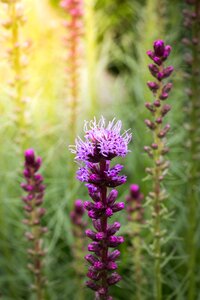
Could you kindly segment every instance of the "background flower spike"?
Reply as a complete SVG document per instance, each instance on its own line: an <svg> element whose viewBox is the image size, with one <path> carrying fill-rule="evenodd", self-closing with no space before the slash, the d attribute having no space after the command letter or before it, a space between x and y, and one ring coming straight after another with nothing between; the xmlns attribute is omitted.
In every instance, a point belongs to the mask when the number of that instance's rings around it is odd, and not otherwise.
<svg viewBox="0 0 200 300"><path fill-rule="evenodd" d="M150 73L156 78L156 82L148 82L148 86L152 93L154 98L153 103L146 104L146 107L151 114L151 118L145 120L145 122L152 135L152 141L151 146L145 146L144 149L149 156L152 162L152 167L145 170L151 178L152 184L152 197L147 198L151 200L149 203L152 215L150 222L152 237L152 244L149 250L153 257L154 261L154 295L155 299L160 300L163 298L162 285L162 267L161 267L163 255L163 245L165 238L163 235L163 216L167 211L167 210L163 201L166 199L167 195L161 183L166 175L169 165L164 155L170 150L166 150L167 141L166 137L170 129L170 124L165 124L165 118L171 109L170 105L164 103L168 98L172 85L170 82L166 83L164 79L169 78L174 69L173 66L166 66L165 64L171 52L171 46L165 44L163 40L156 40L153 45L154 50L147 51L147 55L153 60L154 64L149 65ZM161 167L165 164L165 168ZM136 186L135 188L135 194L136 192Z"/></svg>
<svg viewBox="0 0 200 300"><path fill-rule="evenodd" d="M46 226L45 228L42 223L42 219L46 212L45 208L41 207L43 203L45 187L43 184L43 179L42 175L37 173L41 166L42 162L41 157L36 157L34 149L27 149L24 154L25 161L24 166L24 176L25 182L21 183L22 189L27 193L22 199L25 204L24 208L25 216L23 223L28 226L28 231L24 234L30 244L28 248L27 252L29 256L29 260L28 269L32 272L33 276L33 285L36 288L32 290L36 295L36 300L42 300L44 296L44 288L46 280L43 274L44 262L44 257L46 253L43 243L43 235L48 231Z"/></svg>

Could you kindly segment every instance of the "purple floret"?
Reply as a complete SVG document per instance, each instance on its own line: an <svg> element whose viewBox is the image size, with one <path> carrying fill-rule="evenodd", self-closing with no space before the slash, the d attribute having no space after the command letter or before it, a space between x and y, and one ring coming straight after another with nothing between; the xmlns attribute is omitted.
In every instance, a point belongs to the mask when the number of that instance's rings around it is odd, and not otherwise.
<svg viewBox="0 0 200 300"><path fill-rule="evenodd" d="M105 121L102 116L100 120L97 124L96 118L92 121L88 122L85 121L84 129L85 133L85 141L80 138L76 139L75 149L72 145L70 148L71 152L76 154L76 161L99 163L98 162L102 159L110 160L117 156L125 157L128 152L128 144L131 139L131 135L128 130L122 134L120 133L122 125L121 121L117 121L115 124L115 119L109 123L106 127Z"/></svg>

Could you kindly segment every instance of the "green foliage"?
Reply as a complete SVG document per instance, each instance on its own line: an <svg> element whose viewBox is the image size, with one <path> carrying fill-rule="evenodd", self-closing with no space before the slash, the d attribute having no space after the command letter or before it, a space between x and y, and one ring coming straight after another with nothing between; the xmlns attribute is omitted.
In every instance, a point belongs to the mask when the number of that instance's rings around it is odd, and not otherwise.
<svg viewBox="0 0 200 300"><path fill-rule="evenodd" d="M133 0L116 1L110 0L95 0L94 13L97 53L95 71L98 101L98 116L103 115L109 118L121 119L125 128L130 128L133 132L133 140L130 146L131 151L125 160L125 172L129 180L119 191L119 201L123 201L130 184L134 182L140 184L142 192L146 196L150 190L149 182L145 180L145 169L151 162L143 152L144 145L149 144L151 138L146 129L144 121L147 115L144 103L152 98L145 82L151 78L147 66L149 61L145 53L150 49L155 38L162 38L173 47L170 63L176 69L173 78L174 88L169 102L173 107L168 117L172 129L169 135L169 145L171 149L169 156L171 163L170 170L166 180L166 187L169 196L165 204L172 214L166 223L168 234L165 249L166 259L163 263L164 280L163 285L164 300L186 300L188 287L187 253L184 237L188 225L186 199L187 176L185 166L186 151L183 146L185 142L184 111L183 55L181 44L181 17L182 1L152 0L141 1ZM45 300L68 299L78 300L76 292L84 290L86 300L94 299L93 294L77 281L74 265L73 252L74 239L69 216L74 200L78 198L87 200L86 188L75 180L75 165L73 156L68 151L70 129L68 125L68 108L65 101L67 97L66 93L65 64L64 60L65 52L62 42L64 33L61 16L57 0L45 1L24 1L28 20L23 32L24 36L32 39L33 43L30 55L30 61L26 71L29 75L29 84L26 89L30 99L27 106L30 120L28 147L34 148L37 154L43 158L42 173L45 179L46 191L44 207L48 210L43 222L50 229L45 239L45 245L48 251L45 260L45 272L49 282L46 289ZM14 140L20 134L13 121L13 104L8 93L8 83L11 73L4 58L6 49L3 39L0 54L1 93L0 98L0 238L0 299L5 300L35 300L31 295L29 287L32 279L27 269L27 243L24 237L25 227L22 223L23 215L22 191L19 185L22 180L23 156L23 147ZM133 281L132 273L134 269L130 267L132 259L127 251L129 240L121 246L122 255L119 264L119 272L124 279L112 291L115 300L135 299L135 287L137 283ZM146 279L143 289L144 300L152 299L153 291L152 264L145 246L150 240L149 232L144 228L142 235L145 251L142 263ZM90 105L88 98L88 86L85 81L86 65L82 73L82 94L78 114L79 131L82 135L83 120L88 118ZM126 213L117 215L122 226L127 224ZM149 211L145 210L145 218L149 219ZM86 265L83 257L82 268ZM200 263L198 255L197 265ZM1 27L2 37L4 31ZM197 296L200 291L198 286ZM198 248L200 243L198 236Z"/></svg>

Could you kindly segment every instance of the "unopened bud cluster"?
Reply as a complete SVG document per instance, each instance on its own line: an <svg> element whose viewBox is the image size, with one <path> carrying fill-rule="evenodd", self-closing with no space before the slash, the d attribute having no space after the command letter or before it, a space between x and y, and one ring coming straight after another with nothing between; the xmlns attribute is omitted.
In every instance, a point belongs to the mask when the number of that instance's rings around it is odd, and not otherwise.
<svg viewBox="0 0 200 300"><path fill-rule="evenodd" d="M42 161L40 157L36 158L35 154L33 149L29 149L25 151L25 156L24 173L25 182L21 183L22 189L27 193L22 199L25 204L24 209L26 218L22 222L27 225L28 231L24 234L30 244L28 251L27 251L30 257L30 262L27 267L33 272L35 282L32 286L37 294L41 294L44 285L46 280L43 276L42 272L43 266L43 257L45 256L45 252L43 242L43 235L47 232L47 228L42 225L42 219L45 214L45 210L42 206L44 195L45 186L43 184L43 179L42 175L37 172L40 168Z"/></svg>
<svg viewBox="0 0 200 300"><path fill-rule="evenodd" d="M146 126L152 131L153 141L151 145L143 147L145 151L154 161L155 165L153 169L148 168L146 172L154 176L158 176L159 181L162 181L166 173L166 169L168 168L168 162L164 161L164 156L169 150L166 144L165 138L170 128L170 124L164 124L164 119L168 113L171 109L170 105L166 103L166 101L172 88L172 82L165 83L164 80L169 77L173 71L173 66L165 66L165 62L167 59L171 51L171 46L165 46L163 40L159 40L154 42L154 51L148 50L147 54L151 59L154 63L149 65L149 69L152 75L156 80L147 83L148 87L152 91L154 98L154 102L147 102L145 105L152 115L152 119L146 119L145 122ZM159 169L160 171L155 173L155 169Z"/></svg>
<svg viewBox="0 0 200 300"><path fill-rule="evenodd" d="M26 22L26 19L24 15L23 6L21 0L0 0L3 2L2 6L4 6L6 18L2 23L2 25L5 31L5 37L4 39L5 47L7 47L6 57L8 62L10 66L11 75L8 82L9 86L9 96L12 98L15 109L14 114L14 121L20 129L20 133L22 136L26 134L26 126L28 122L28 118L26 108L27 103L30 99L24 96L24 89L27 83L27 79L25 75L25 70L28 64L28 54L31 45L29 41L24 41L22 37L22 28Z"/></svg>

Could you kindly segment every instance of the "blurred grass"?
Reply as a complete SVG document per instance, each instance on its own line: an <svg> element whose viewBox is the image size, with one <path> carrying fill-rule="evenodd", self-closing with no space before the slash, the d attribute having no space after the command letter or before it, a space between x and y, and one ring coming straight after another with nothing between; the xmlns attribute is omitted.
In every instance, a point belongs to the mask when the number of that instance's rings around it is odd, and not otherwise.
<svg viewBox="0 0 200 300"><path fill-rule="evenodd" d="M95 55L94 82L98 108L96 115L104 115L109 118L121 118L125 128L130 128L133 132L133 141L130 146L131 152L123 162L125 166L124 171L128 176L128 182L118 190L122 201L131 182L140 183L144 195L148 193L150 182L143 181L145 168L150 163L143 151L144 145L148 144L151 138L143 122L148 113L144 107L144 103L151 100L151 95L146 86L146 81L151 78L147 67L149 60L145 53L150 49L155 38L162 38L173 45L173 50L170 60L176 71L173 77L174 88L169 101L172 106L168 119L172 128L169 139L171 168L166 182L169 193L168 207L174 211L173 221L166 224L170 237L166 251L176 254L164 268L165 277L164 290L166 299L186 299L187 277L183 264L187 259L182 238L187 222L183 197L185 190L186 178L184 170L184 129L182 125L184 118L183 105L182 57L181 48L178 44L181 37L181 13L182 2L177 0L172 2L147 0L143 1L130 0L118 1L94 1L93 20L95 24L96 40L94 46ZM68 151L67 147L70 128L68 127L67 86L65 75L65 50L61 41L65 34L62 25L63 16L57 1L36 1L24 0L28 21L24 29L23 36L31 39L33 43L30 55L30 62L28 67L29 81L26 91L29 98L30 130L29 146L34 148L43 159L43 167L42 172L45 178L46 189L45 206L47 210L45 222L49 229L45 242L48 249L46 260L46 273L49 280L46 299L54 300L75 299L76 288L86 288L77 286L75 271L72 265L73 259L72 249L74 241L69 216L73 201L77 198L87 199L86 188L75 180L75 174L71 172L74 158ZM22 179L23 149L12 141L19 131L13 125L13 104L7 94L7 80L11 74L3 57L5 49L3 38L0 53L1 96L0 101L0 138L1 142L0 153L1 157L0 170L0 278L0 291L3 300L11 300L32 299L28 288L30 276L26 268L27 258L24 234L25 228L21 221L23 217L20 183ZM122 300L129 299L134 293L134 285L129 267L130 257L127 257L126 244L121 247L122 257L119 270L124 280L112 291L115 299ZM78 117L80 134L82 134L83 120L91 115L88 83L86 79L88 67L86 63L82 72L82 94ZM144 293L147 299L152 299L151 288L152 284L151 263L146 256L143 261L147 280ZM124 225L126 222L125 212L117 216ZM93 299L92 292L86 290L86 299ZM143 238L148 241L148 231L144 229ZM70 187L73 180L73 188Z"/></svg>

